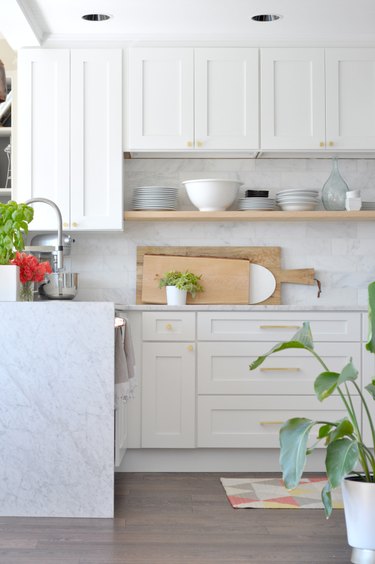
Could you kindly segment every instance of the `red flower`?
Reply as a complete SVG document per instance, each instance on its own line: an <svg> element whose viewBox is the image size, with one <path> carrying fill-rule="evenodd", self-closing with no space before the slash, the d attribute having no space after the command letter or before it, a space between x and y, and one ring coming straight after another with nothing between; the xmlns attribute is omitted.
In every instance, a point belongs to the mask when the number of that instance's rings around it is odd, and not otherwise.
<svg viewBox="0 0 375 564"><path fill-rule="evenodd" d="M15 255L15 258L10 261L10 265L11 264L19 266L20 270L20 280L22 284L31 281L38 282L42 282L46 273L51 273L52 271L50 263L47 261L43 262L39 262L37 258L32 255L25 253L21 253L17 251Z"/></svg>

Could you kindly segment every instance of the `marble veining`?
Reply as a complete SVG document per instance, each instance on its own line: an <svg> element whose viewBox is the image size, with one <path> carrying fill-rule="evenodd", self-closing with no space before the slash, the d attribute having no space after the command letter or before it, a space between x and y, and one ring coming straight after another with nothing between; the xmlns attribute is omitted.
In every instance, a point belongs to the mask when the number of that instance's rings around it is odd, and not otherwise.
<svg viewBox="0 0 375 564"><path fill-rule="evenodd" d="M113 484L114 476L113 455L114 361L114 305L110 303L63 303L57 302L35 303L2 303L0 309L1 402L0 408L0 516L113 517Z"/></svg>

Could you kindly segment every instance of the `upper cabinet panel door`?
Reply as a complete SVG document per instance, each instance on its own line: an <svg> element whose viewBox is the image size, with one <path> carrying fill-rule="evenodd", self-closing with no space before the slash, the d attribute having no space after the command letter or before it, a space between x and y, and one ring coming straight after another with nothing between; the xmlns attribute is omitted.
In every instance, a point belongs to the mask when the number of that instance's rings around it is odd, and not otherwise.
<svg viewBox="0 0 375 564"><path fill-rule="evenodd" d="M43 197L53 200L60 208L64 223L69 225L69 198L70 174L69 170L70 152L69 106L70 88L70 57L69 50L27 49L18 51L18 112L17 175L18 179L17 190L14 196L19 202L36 197ZM57 222L55 211L51 207L44 204L34 204L34 219L30 226L31 230L46 229L56 230Z"/></svg>
<svg viewBox="0 0 375 564"><path fill-rule="evenodd" d="M129 99L129 148L133 150L141 149L156 150L179 150L193 148L193 128L193 48L136 48L130 50L129 59L129 82L130 86Z"/></svg>
<svg viewBox="0 0 375 564"><path fill-rule="evenodd" d="M259 103L259 67L258 62L259 56L258 49L246 48L200 48L195 50L195 149L213 149L226 150L257 149L259 145L259 121L258 117Z"/></svg>
<svg viewBox="0 0 375 564"><path fill-rule="evenodd" d="M328 48L326 52L326 92L327 114L327 144L334 149L361 150L375 150L375 48Z"/></svg>
<svg viewBox="0 0 375 564"><path fill-rule="evenodd" d="M71 50L71 225L73 229L90 229L101 230L122 229L122 168L123 164L122 155L122 54L120 49Z"/></svg>
<svg viewBox="0 0 375 564"><path fill-rule="evenodd" d="M270 149L293 150L312 150L325 148L325 92L324 69L324 49L318 48L266 48L261 50L261 148L265 150Z"/></svg>

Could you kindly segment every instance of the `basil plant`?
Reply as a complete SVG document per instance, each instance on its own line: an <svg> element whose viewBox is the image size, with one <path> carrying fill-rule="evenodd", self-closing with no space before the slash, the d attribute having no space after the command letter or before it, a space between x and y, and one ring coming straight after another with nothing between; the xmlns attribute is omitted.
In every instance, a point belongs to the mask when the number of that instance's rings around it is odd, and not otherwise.
<svg viewBox="0 0 375 564"><path fill-rule="evenodd" d="M250 370L254 370L262 364L269 355L288 349L305 349L314 356L322 368L314 383L314 391L319 401L323 401L334 393L338 393L346 412L346 417L336 421L321 420L317 421L302 417L297 417L287 420L280 429L280 461L285 487L290 490L298 486L303 473L307 456L323 441L326 448L325 468L328 480L322 491L322 500L327 518L331 515L332 509L331 491L340 485L345 476L351 473L356 475L365 482L374 482L375 470L375 430L368 401L357 382L358 372L350 359L340 372L331 371L324 361L315 350L309 322L305 322L300 330L287 342L278 343L267 353L257 358L250 366ZM375 354L375 281L368 286L369 306L369 335L366 349ZM360 424L361 417L354 409L352 393L359 395L365 416L368 420L371 432L371 444L364 445ZM365 387L366 392L375 400L375 379ZM315 435L312 445L309 441L310 435ZM358 473L357 468L361 469Z"/></svg>

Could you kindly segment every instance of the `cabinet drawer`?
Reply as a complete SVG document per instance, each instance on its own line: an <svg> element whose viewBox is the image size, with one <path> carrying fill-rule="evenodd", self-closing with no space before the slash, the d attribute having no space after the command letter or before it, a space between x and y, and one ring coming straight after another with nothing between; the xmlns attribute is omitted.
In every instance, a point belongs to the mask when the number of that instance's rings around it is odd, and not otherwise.
<svg viewBox="0 0 375 564"><path fill-rule="evenodd" d="M283 422L291 418L300 416L315 420L338 420L346 415L341 399L337 397L331 397L321 403L313 396L278 397L258 396L199 396L198 401L198 447L231 448L279 448L279 430ZM360 421L361 419L359 397L352 398Z"/></svg>
<svg viewBox="0 0 375 564"><path fill-rule="evenodd" d="M198 336L199 340L232 341L268 341L275 342L289 340L302 325L303 321L310 321L314 341L342 341L361 341L360 313L320 312L305 312L297 313L283 312L258 313L254 312L240 312L236 313L228 312L204 312L198 313Z"/></svg>
<svg viewBox="0 0 375 564"><path fill-rule="evenodd" d="M267 352L273 346L268 342L251 343L237 342L199 342L198 347L198 390L200 394L257 394L272 395L276 394L293 395L305 394L314 395L314 381L323 368L314 356L306 350L290 349L275 354L266 359L264 363L254 371L249 371L249 364L262 354ZM318 343L315 348L330 370L340 372L351 357L355 366L360 370L361 362L361 343L348 343L343 347L341 343Z"/></svg>
<svg viewBox="0 0 375 564"><path fill-rule="evenodd" d="M143 340L148 341L183 341L195 339L195 313L191 312L146 312L142 314L142 320Z"/></svg>

